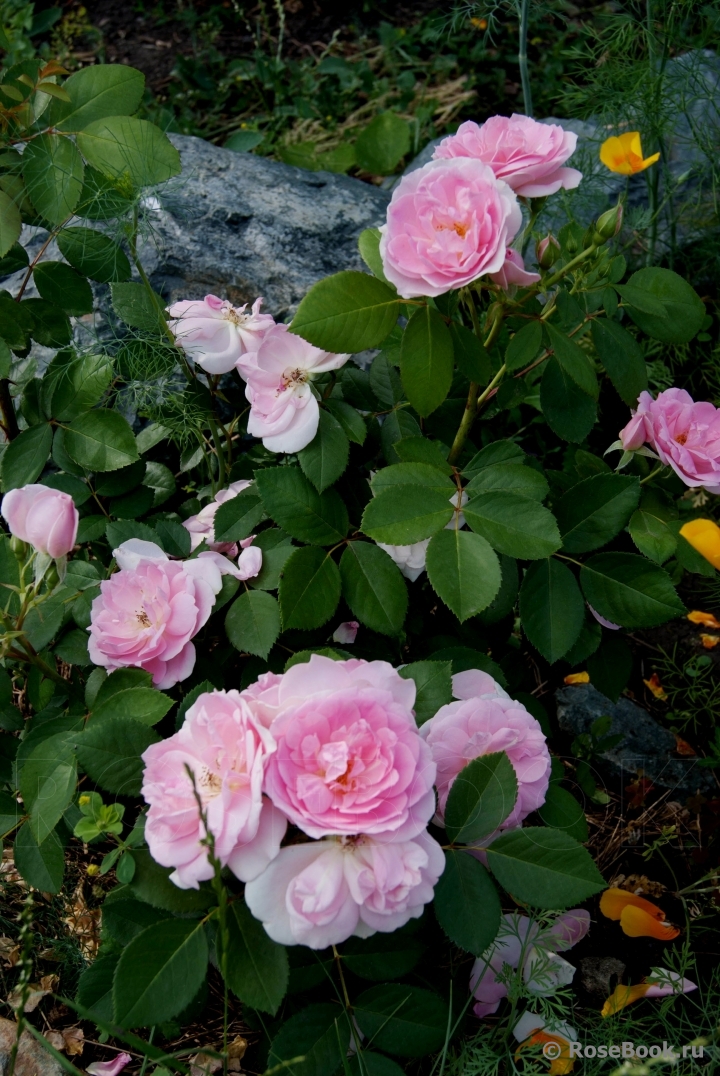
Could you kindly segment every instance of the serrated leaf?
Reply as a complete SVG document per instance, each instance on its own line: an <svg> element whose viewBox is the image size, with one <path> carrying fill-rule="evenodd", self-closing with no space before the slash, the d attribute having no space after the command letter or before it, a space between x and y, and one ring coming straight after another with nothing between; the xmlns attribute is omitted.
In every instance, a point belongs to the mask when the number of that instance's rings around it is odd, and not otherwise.
<svg viewBox="0 0 720 1076"><path fill-rule="evenodd" d="M331 489L319 494L297 467L266 468L256 473L256 482L267 514L284 530L294 538L315 545L325 545L336 544L344 539L348 528L348 518L345 506L337 492Z"/></svg>
<svg viewBox="0 0 720 1076"><path fill-rule="evenodd" d="M629 406L635 406L641 392L648 388L647 368L644 355L641 347L630 333L616 322L606 318L594 318L592 324L592 339L599 358L621 398Z"/></svg>
<svg viewBox="0 0 720 1076"><path fill-rule="evenodd" d="M285 948L271 940L258 920L253 917L243 899L236 899L229 905L228 914L229 945L228 950L228 985L241 1001L252 1008L275 1015L287 990L289 974L288 960Z"/></svg>
<svg viewBox="0 0 720 1076"><path fill-rule="evenodd" d="M346 469L349 455L349 443L340 422L326 410L320 409L318 430L314 439L297 454L302 471L320 493L332 485Z"/></svg>
<svg viewBox="0 0 720 1076"><path fill-rule="evenodd" d="M411 544L429 537L444 528L452 517L454 511L446 492L428 486L418 485L401 485L385 488L367 504L363 515L361 527L365 534L377 541L387 544Z"/></svg>
<svg viewBox="0 0 720 1076"><path fill-rule="evenodd" d="M685 608L677 594L667 573L660 567L636 554L609 552L595 555L583 565L580 575L581 587L589 604L603 617L613 623L629 628L657 626L685 613Z"/></svg>
<svg viewBox="0 0 720 1076"><path fill-rule="evenodd" d="M412 662L398 670L401 678L414 680L416 687L416 695L414 709L416 724L421 725L435 715L440 708L452 701L452 666L450 661L427 660Z"/></svg>
<svg viewBox="0 0 720 1076"><path fill-rule="evenodd" d="M21 826L16 836L13 847L13 856L15 865L22 878L31 886L39 891L55 894L59 892L62 886L64 874L64 852L63 845L56 831L52 832L40 846L36 843L29 821Z"/></svg>
<svg viewBox="0 0 720 1076"><path fill-rule="evenodd" d="M136 188L162 183L180 172L181 168L179 153L161 130L152 123L129 116L112 116L93 121L83 128L76 137L77 146L87 162L108 178L117 179L128 178Z"/></svg>
<svg viewBox="0 0 720 1076"><path fill-rule="evenodd" d="M560 548L561 540L555 517L548 509L534 500L504 491L493 491L472 497L463 509L467 522L472 529L486 539L496 550L509 556L524 560L543 559Z"/></svg>
<svg viewBox="0 0 720 1076"><path fill-rule="evenodd" d="M582 391L553 356L546 362L540 386L540 405L547 421L553 431L562 439L576 443L584 441L597 420L597 406L595 400Z"/></svg>
<svg viewBox="0 0 720 1076"><path fill-rule="evenodd" d="M273 1039L268 1057L268 1067L280 1066L283 1072L289 1062L293 1062L291 1068L292 1076L332 1076L341 1065L350 1041L350 1026L338 1012L337 1006L330 1003L310 1005L285 1021Z"/></svg>
<svg viewBox="0 0 720 1076"><path fill-rule="evenodd" d="M514 808L518 793L518 781L512 764L504 751L497 751L472 759L460 772L451 785L444 812L444 826L451 841L466 844L474 844L495 831L510 814Z"/></svg>
<svg viewBox="0 0 720 1076"><path fill-rule="evenodd" d="M454 357L452 337L442 317L432 306L422 306L412 315L403 333L400 352L400 364L402 383L409 401L421 417L426 417L438 408L447 397L452 381Z"/></svg>
<svg viewBox="0 0 720 1076"><path fill-rule="evenodd" d="M361 1032L379 1049L404 1057L418 1057L435 1052L442 1047L447 1031L447 1004L439 995L416 986L397 983L377 985L362 993L355 1001L354 1015Z"/></svg>
<svg viewBox="0 0 720 1076"><path fill-rule="evenodd" d="M344 271L315 283L301 302L289 329L323 350L338 353L357 352L378 346L389 334L396 322L400 312L400 304L396 292L381 281L367 274L353 271Z"/></svg>
<svg viewBox="0 0 720 1076"><path fill-rule="evenodd" d="M554 557L532 563L526 571L520 591L520 615L523 628L529 640L551 665L569 652L579 638L585 617L585 606L579 587L571 570Z"/></svg>
<svg viewBox="0 0 720 1076"><path fill-rule="evenodd" d="M78 761L94 783L107 792L130 796L139 796L144 768L141 756L148 747L160 739L149 726L126 716L115 716L99 721L91 721L83 732L76 739Z"/></svg>
<svg viewBox="0 0 720 1076"><path fill-rule="evenodd" d="M238 542L250 536L253 532L263 517L265 511L257 487L251 486L221 504L217 510L213 521L215 542Z"/></svg>
<svg viewBox="0 0 720 1076"><path fill-rule="evenodd" d="M225 628L229 641L238 649L266 659L280 632L280 611L277 601L268 593L258 590L252 590L246 592L233 602L225 618Z"/></svg>
<svg viewBox="0 0 720 1076"><path fill-rule="evenodd" d="M587 842L589 834L587 821L582 807L576 798L568 791L555 783L550 783L543 806L539 809L538 813L545 825L563 832L581 843Z"/></svg>
<svg viewBox="0 0 720 1076"><path fill-rule="evenodd" d="M125 418L117 412L105 409L98 409L85 412L74 419L64 431L64 447L73 460L81 466L91 471L113 471L125 467L139 458L134 435Z"/></svg>
<svg viewBox="0 0 720 1076"><path fill-rule="evenodd" d="M208 947L203 923L191 920L167 919L149 927L134 938L122 952L115 974L113 988L114 1019L122 1027L136 1027L156 1025L165 1022L182 1011L194 997L205 979L208 957Z"/></svg>
<svg viewBox="0 0 720 1076"><path fill-rule="evenodd" d="M372 630L395 637L401 631L407 610L408 601L407 588L401 573L391 557L376 545L360 541L353 541L347 545L339 564L343 595L354 615Z"/></svg>
<svg viewBox="0 0 720 1076"><path fill-rule="evenodd" d="M555 505L555 514L563 541L563 550L573 554L587 552L606 544L623 529L638 504L641 490L638 478L608 473L594 475L574 485Z"/></svg>
<svg viewBox="0 0 720 1076"><path fill-rule="evenodd" d="M479 958L496 939L500 924L501 908L498 893L485 867L475 858L465 851L449 849L445 851L446 862L444 871L435 887L433 906L437 920L445 933L454 944Z"/></svg>
<svg viewBox="0 0 720 1076"><path fill-rule="evenodd" d="M339 570L329 553L317 547L307 546L295 550L284 566L280 581L278 593L283 629L298 628L305 630L317 628L328 621L335 611L340 598L341 582Z"/></svg>
<svg viewBox="0 0 720 1076"><path fill-rule="evenodd" d="M2 457L2 470L3 488L5 492L35 482L41 473L46 463L52 447L52 428L47 424L40 424L23 431L8 444Z"/></svg>
<svg viewBox="0 0 720 1076"><path fill-rule="evenodd" d="M560 909L584 902L591 896L605 888L606 884L588 851L570 836L557 830L534 827L528 827L507 832L496 838L487 850L488 865L502 886L516 898L534 907Z"/></svg>
<svg viewBox="0 0 720 1076"><path fill-rule="evenodd" d="M509 374L530 365L539 354L542 344L542 323L538 319L528 322L515 332L509 343L505 353L505 363Z"/></svg>
<svg viewBox="0 0 720 1076"><path fill-rule="evenodd" d="M595 400L598 398L599 388L596 375L591 362L587 355L578 344L553 325L546 322L545 329L548 335L550 346L561 368L585 394Z"/></svg>
<svg viewBox="0 0 720 1076"><path fill-rule="evenodd" d="M83 184L84 164L75 144L70 138L54 133L44 133L30 141L26 146L23 156L23 175L29 196L39 215L54 225L60 225L70 217L79 199Z"/></svg>
<svg viewBox="0 0 720 1076"><path fill-rule="evenodd" d="M453 527L439 531L432 538L426 552L426 567L431 585L437 594L458 618L461 623L488 607L500 589L501 575L499 562L496 554L488 542L480 535Z"/></svg>

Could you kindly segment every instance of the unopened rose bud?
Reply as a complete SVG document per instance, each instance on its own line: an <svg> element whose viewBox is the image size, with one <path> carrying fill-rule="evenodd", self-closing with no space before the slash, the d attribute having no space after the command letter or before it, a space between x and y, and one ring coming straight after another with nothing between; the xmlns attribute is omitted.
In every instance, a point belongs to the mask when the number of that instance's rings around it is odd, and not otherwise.
<svg viewBox="0 0 720 1076"><path fill-rule="evenodd" d="M10 540L10 546L17 560L22 563L24 562L27 556L27 544L21 539L13 535Z"/></svg>
<svg viewBox="0 0 720 1076"><path fill-rule="evenodd" d="M623 216L623 208L620 202L616 206L602 214L598 219L595 225L595 229L596 237L604 242L612 238L619 233L622 226Z"/></svg>
<svg viewBox="0 0 720 1076"><path fill-rule="evenodd" d="M536 258L539 266L543 269L548 269L552 267L561 255L561 250L560 245L555 237L550 234L536 244Z"/></svg>
<svg viewBox="0 0 720 1076"><path fill-rule="evenodd" d="M578 250L578 243L576 239L573 235L568 235L564 243L564 246L567 253L571 255L575 254Z"/></svg>

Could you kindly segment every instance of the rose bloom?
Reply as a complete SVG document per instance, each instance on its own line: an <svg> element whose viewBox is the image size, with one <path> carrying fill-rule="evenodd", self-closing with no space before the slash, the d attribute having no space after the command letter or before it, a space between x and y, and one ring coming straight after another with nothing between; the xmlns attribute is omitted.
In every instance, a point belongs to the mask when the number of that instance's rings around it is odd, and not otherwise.
<svg viewBox="0 0 720 1076"><path fill-rule="evenodd" d="M522 704L512 699L497 685L488 692L490 677L475 670L453 677L454 694L465 696L440 708L435 716L421 726L420 733L430 748L437 766L438 820L442 820L449 792L457 775L471 760L486 754L505 751L515 771L518 783L518 796L513 808L499 827L500 831L517 827L528 814L542 806L548 788L551 762L544 735L538 722ZM479 687L483 693L469 696L469 691Z"/></svg>
<svg viewBox="0 0 720 1076"><path fill-rule="evenodd" d="M13 536L32 545L37 551L56 559L68 554L75 545L79 520L79 514L70 495L40 484L29 484L9 492L3 497L0 510Z"/></svg>
<svg viewBox="0 0 720 1076"><path fill-rule="evenodd" d="M253 304L251 312L246 313L247 304L238 308L214 295L210 294L203 300L186 300L175 303L168 310L171 320L167 323L178 344L193 361L209 374L220 374L229 372L246 353L257 349L265 334L276 323L270 315L259 313L263 298L258 298Z"/></svg>
<svg viewBox="0 0 720 1076"><path fill-rule="evenodd" d="M187 768L193 773L196 788L206 814L208 827L214 838L215 856L243 882L259 875L278 853L286 828L286 820L261 793L267 760L276 748L273 736L257 721L237 690L203 692L187 711L180 731L148 748L142 757L145 764L142 793L149 806L145 834L152 857L163 866L176 868L170 878L179 888L198 888L199 883L214 876L207 849L201 842L206 835Z"/></svg>
<svg viewBox="0 0 720 1076"><path fill-rule="evenodd" d="M497 178L503 180L519 195L525 197L544 197L562 189L575 189L582 179L582 173L573 168L563 167L576 148L577 135L557 125L545 124L520 114L514 114L510 117L494 116L481 125L469 120L460 125L456 134L444 139L434 151L434 159L472 158L490 166Z"/></svg>
<svg viewBox="0 0 720 1076"><path fill-rule="evenodd" d="M499 272L491 274L490 279L506 292L513 294L517 287L526 287L541 280L540 274L525 270L522 254L508 247L504 264Z"/></svg>
<svg viewBox="0 0 720 1076"><path fill-rule="evenodd" d="M432 900L434 887L445 866L443 851L427 832L421 832L412 840L383 844L367 836L332 838L284 848L264 873L246 886L245 899L253 915L260 920L269 936L278 943L288 945L302 944L318 950L339 943L353 935L366 938L379 931L389 933L422 914L425 905Z"/></svg>
<svg viewBox="0 0 720 1076"><path fill-rule="evenodd" d="M191 540L191 547L193 551L205 540L209 549L225 554L234 559L238 554L238 544L234 542L214 542L214 518L220 505L234 498L240 493L253 484L250 480L240 480L231 484L225 489L219 491L211 502L203 507L200 512L184 521L183 526L189 531ZM239 545L246 550L252 543L252 539L247 539ZM257 575L261 566L261 554L260 565L250 575ZM253 553L260 553L258 549Z"/></svg>
<svg viewBox="0 0 720 1076"><path fill-rule="evenodd" d="M228 559L214 552L201 553L197 558L182 562L169 560L163 550L154 543L133 539L122 544L113 554L120 570L100 584L100 594L92 602L89 647L90 661L111 671L122 667L137 666L151 673L156 688L167 689L191 675L196 657L192 639L209 618L221 587L223 574L240 575Z"/></svg>
<svg viewBox="0 0 720 1076"><path fill-rule="evenodd" d="M590 914L579 907L563 913L548 927L541 930L537 922L517 913L504 914L498 935L492 946L473 965L470 984L477 1002L473 1010L479 1018L495 1013L501 1001L508 993L508 986L497 977L502 973L504 964L514 969L523 966L523 978L527 992L543 996L549 996L572 981L576 968L556 953L570 949L585 937L590 927Z"/></svg>
<svg viewBox="0 0 720 1076"><path fill-rule="evenodd" d="M671 467L688 487L703 487L713 494L720 494L720 410L708 402L695 402L686 390L671 388L660 393L655 401L646 390L640 394L637 408L630 421L620 433L623 448L628 451L638 450L646 441L654 449L662 463Z"/></svg>
<svg viewBox="0 0 720 1076"><path fill-rule="evenodd" d="M246 396L251 405L248 427L248 434L261 438L265 447L271 451L291 453L299 451L312 441L318 429L319 417L318 402L310 386L313 376L342 367L349 358L348 354L334 354L320 350L289 330L286 325L278 324L266 334L258 350L245 356L237 365L240 373L247 383Z"/></svg>
<svg viewBox="0 0 720 1076"><path fill-rule="evenodd" d="M384 841L412 840L425 828L435 809L434 781L435 769L430 750L419 735L413 714L416 687L386 662L351 659L339 662L314 654L308 662L292 666L270 690L276 694L277 712L270 727L279 747L268 766L265 790L279 809L310 837L368 834Z"/></svg>
<svg viewBox="0 0 720 1076"><path fill-rule="evenodd" d="M440 295L468 284L482 275L500 272L505 261L506 249L522 225L521 209L513 192L502 180L497 179L489 166L468 158L452 160L435 160L403 177L395 189L387 213L387 223L381 227L380 251L385 275L403 298Z"/></svg>

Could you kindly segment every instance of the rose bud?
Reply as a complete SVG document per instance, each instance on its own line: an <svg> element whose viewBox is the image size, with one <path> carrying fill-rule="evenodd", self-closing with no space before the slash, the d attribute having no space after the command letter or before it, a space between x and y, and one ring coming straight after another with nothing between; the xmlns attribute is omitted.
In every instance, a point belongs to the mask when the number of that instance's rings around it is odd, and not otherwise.
<svg viewBox="0 0 720 1076"><path fill-rule="evenodd" d="M30 544L38 551L55 559L67 555L75 544L79 520L78 512L70 495L61 491L39 484L31 484L12 490L5 495L0 506L0 511L14 537Z"/></svg>
<svg viewBox="0 0 720 1076"><path fill-rule="evenodd" d="M538 264L541 268L546 270L552 267L561 255L561 250L560 245L555 237L549 234L545 238L539 241L536 246L536 257Z"/></svg>
<svg viewBox="0 0 720 1076"><path fill-rule="evenodd" d="M621 203L618 204L601 215L598 219L595 225L596 241L599 239L604 242L612 238L619 233L622 226L623 216L623 207Z"/></svg>

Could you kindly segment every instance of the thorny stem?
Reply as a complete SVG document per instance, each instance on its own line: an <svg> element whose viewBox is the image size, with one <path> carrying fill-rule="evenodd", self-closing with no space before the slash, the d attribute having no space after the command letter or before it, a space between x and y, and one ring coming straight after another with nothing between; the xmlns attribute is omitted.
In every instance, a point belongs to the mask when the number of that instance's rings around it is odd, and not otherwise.
<svg viewBox="0 0 720 1076"><path fill-rule="evenodd" d="M643 485L647 483L664 469L664 465L660 463L646 476L640 480L639 484Z"/></svg>
<svg viewBox="0 0 720 1076"><path fill-rule="evenodd" d="M31 957L33 944L32 923L32 917L34 905L32 891L29 890L20 914L20 920L19 941L21 946L20 967L20 974L18 986L19 998L15 1011L17 1026L15 1039L10 1054L6 1076L14 1076L15 1068L19 1046L25 1023L24 1013L30 990L30 984L32 972L32 961Z"/></svg>

